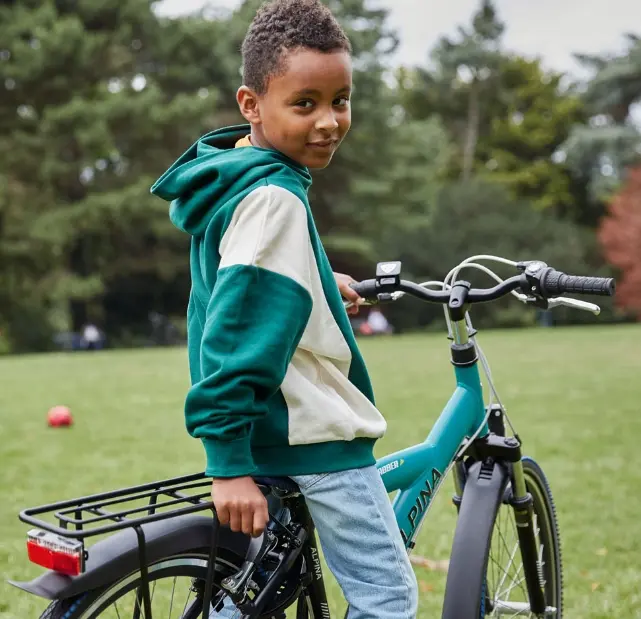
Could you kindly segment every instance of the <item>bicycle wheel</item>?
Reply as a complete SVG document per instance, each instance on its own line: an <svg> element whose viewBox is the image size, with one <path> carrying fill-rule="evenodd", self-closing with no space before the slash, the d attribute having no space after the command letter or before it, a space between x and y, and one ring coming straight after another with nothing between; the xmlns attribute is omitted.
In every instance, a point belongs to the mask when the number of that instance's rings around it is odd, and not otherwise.
<svg viewBox="0 0 641 619"><path fill-rule="evenodd" d="M150 564L148 569L152 619L201 619L203 610L202 591L207 571L207 553L166 557ZM105 587L90 591L70 599L53 602L45 611L40 619L123 619L147 619L138 590L141 583L140 572L137 571ZM217 558L210 618L235 619L242 615L231 603L219 584L223 578L237 572L244 559L236 555L219 551ZM282 605L288 605L287 592L284 588L276 594L281 596ZM276 616L281 617L283 613L277 612ZM271 613L264 617L275 616Z"/></svg>
<svg viewBox="0 0 641 619"><path fill-rule="evenodd" d="M467 505L464 492L448 574L442 619L473 619L504 616L517 617L536 617L530 610L513 508L507 501L511 495L509 481L507 489L499 489L497 496L492 496L490 492L476 492L468 497ZM526 488L533 498L533 516L537 553L535 569L542 584L547 610L545 618L561 619L563 597L561 548L555 508L549 484L540 466L531 458L522 458Z"/></svg>

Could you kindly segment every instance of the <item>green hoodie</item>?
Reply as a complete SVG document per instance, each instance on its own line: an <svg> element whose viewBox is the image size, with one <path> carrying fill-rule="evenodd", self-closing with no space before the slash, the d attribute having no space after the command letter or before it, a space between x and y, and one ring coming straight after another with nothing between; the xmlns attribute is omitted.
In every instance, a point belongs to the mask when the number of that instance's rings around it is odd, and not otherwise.
<svg viewBox="0 0 641 619"><path fill-rule="evenodd" d="M192 285L187 313L189 362L192 385L184 403L188 433L202 440L207 456L206 474L215 477L312 474L373 465L373 444L385 432L386 422L376 408L366 367L359 352L331 268L317 232L306 195L312 179L307 169L277 151L253 147L234 148L236 141L250 133L249 126L235 126L211 132L192 145L151 188L152 193L170 202L170 217L174 225L191 236L190 262Z"/></svg>

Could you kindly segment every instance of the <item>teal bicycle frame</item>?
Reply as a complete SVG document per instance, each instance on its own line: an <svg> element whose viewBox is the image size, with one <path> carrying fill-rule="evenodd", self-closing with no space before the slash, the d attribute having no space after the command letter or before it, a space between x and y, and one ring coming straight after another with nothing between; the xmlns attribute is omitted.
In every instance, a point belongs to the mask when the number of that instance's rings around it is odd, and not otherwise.
<svg viewBox="0 0 641 619"><path fill-rule="evenodd" d="M466 367L455 367L456 389L424 442L380 458L376 464L388 492L399 491L393 502L396 517L406 548L413 548L414 540L427 513L433 497L456 455L463 440L477 433L480 438L489 432L485 419L486 413L477 361ZM453 345L462 345L468 342L467 326L464 321L452 321Z"/></svg>

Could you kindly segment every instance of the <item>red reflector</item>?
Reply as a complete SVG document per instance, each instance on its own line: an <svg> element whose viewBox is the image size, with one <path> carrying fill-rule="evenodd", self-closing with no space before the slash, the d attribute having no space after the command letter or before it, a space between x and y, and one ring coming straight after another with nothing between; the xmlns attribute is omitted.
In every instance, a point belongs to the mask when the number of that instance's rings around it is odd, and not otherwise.
<svg viewBox="0 0 641 619"><path fill-rule="evenodd" d="M76 555L71 555L56 551L40 546L34 542L28 541L27 546L29 560L38 565L68 575L78 575L81 571L81 564L80 557Z"/></svg>
<svg viewBox="0 0 641 619"><path fill-rule="evenodd" d="M38 565L66 575L79 575L83 570L84 550L81 543L41 531L33 530L28 533L27 549L29 560Z"/></svg>

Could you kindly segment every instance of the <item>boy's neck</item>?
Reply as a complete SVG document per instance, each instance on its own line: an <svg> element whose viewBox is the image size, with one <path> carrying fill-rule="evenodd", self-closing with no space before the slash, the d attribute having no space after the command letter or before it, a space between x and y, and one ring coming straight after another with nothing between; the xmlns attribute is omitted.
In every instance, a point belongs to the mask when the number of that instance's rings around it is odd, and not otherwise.
<svg viewBox="0 0 641 619"><path fill-rule="evenodd" d="M250 144L238 144L240 145L257 147L277 152L284 156L287 156L273 147L265 138L263 133L252 124L250 134L246 136ZM288 159L307 171L306 166L288 157Z"/></svg>
<svg viewBox="0 0 641 619"><path fill-rule="evenodd" d="M274 150L272 146L268 143L263 134L258 127L252 125L250 134L249 139L252 145L253 146L270 150Z"/></svg>

